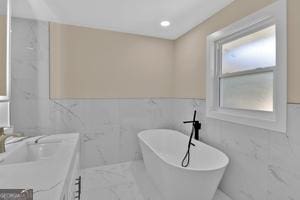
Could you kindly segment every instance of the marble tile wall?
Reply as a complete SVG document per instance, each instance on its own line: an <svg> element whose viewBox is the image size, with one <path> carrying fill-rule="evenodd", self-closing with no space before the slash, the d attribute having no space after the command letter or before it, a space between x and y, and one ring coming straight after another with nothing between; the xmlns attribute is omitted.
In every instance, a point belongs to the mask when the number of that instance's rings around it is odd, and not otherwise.
<svg viewBox="0 0 300 200"><path fill-rule="evenodd" d="M81 144L82 164L83 168L140 159L141 155L136 135L140 130L152 128L170 128L179 130L188 135L191 127L182 123L182 121L191 119L195 108L198 112L198 118L202 123L201 137L206 142L224 151L230 158L230 163L220 187L226 193L234 200L300 200L300 105L288 104L288 130L286 134L279 133L257 128L211 119L205 118L205 101L197 99L127 99L87 100L49 100L49 48L48 23L21 19L13 19L12 60L12 123L17 131L30 135L52 134L70 132L82 132Z"/></svg>
<svg viewBox="0 0 300 200"><path fill-rule="evenodd" d="M199 119L204 123L204 128L201 132L201 138L207 143L218 148L227 154L230 158L230 163L220 187L222 191L226 193L234 200L300 200L300 108L300 104L288 104L288 125L286 134L276 132L227 122L213 119L205 118L205 101L201 100L182 99L180 100L173 100L173 112L175 112L173 120L173 128L177 129L187 134L190 132L190 128L180 124L181 121L189 117L194 109L199 110Z"/></svg>
<svg viewBox="0 0 300 200"><path fill-rule="evenodd" d="M81 144L81 162L83 168L116 163L133 160L141 159L141 154L136 136L139 131L152 128L170 128L170 99L119 99L93 100L89 99L85 100L49 100L49 46L48 23L44 22L14 18L12 22L13 33L12 34L12 85L11 118L12 124L17 132L22 132L28 135L55 134L59 133L78 132L82 133Z"/></svg>

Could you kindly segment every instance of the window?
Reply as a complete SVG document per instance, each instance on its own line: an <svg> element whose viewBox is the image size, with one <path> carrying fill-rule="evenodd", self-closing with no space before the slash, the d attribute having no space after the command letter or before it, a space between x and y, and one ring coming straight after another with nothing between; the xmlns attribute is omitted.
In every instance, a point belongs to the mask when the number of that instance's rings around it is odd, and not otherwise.
<svg viewBox="0 0 300 200"><path fill-rule="evenodd" d="M265 27L254 32L240 37L236 36L231 40L218 42L218 50L217 54L220 72L219 76L220 90L220 107L251 110L273 111L273 76L276 65L276 26L272 24L271 26Z"/></svg>
<svg viewBox="0 0 300 200"><path fill-rule="evenodd" d="M208 36L207 93L207 115L214 118L278 131L285 132L286 126L286 106L287 102L286 98L286 42L286 0L281 0L221 30Z"/></svg>

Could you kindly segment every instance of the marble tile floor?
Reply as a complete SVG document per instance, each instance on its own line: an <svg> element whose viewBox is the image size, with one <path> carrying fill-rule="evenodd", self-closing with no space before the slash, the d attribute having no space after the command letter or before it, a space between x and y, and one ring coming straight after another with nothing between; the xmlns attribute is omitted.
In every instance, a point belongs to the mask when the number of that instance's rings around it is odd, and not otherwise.
<svg viewBox="0 0 300 200"><path fill-rule="evenodd" d="M162 196L149 179L144 165L143 161L131 161L133 162L128 162L117 164L85 169L81 171L82 179L82 200L163 200ZM231 200L229 197L219 190L218 190L213 200Z"/></svg>

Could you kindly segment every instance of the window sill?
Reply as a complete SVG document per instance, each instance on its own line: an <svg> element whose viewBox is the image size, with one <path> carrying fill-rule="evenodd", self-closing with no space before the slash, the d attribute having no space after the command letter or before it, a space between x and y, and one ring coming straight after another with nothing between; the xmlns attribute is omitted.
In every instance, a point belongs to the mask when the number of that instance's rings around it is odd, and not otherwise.
<svg viewBox="0 0 300 200"><path fill-rule="evenodd" d="M286 114L276 118L276 116L275 112L253 111L238 110L226 109L220 109L222 108L216 109L207 107L207 117L230 122L259 128L285 133L286 131Z"/></svg>

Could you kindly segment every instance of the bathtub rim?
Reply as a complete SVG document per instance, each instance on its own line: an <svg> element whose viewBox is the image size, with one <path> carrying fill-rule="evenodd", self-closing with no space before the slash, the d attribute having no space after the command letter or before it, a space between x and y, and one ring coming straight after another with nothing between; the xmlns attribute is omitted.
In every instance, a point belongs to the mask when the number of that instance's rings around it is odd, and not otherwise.
<svg viewBox="0 0 300 200"><path fill-rule="evenodd" d="M219 166L221 167L202 168L204 169L199 168L183 167L180 165L176 165L167 161L152 147L144 140L143 139L141 135L145 134L145 132L156 131L170 131L178 133L176 134L181 134L185 137L189 137L188 136L181 132L176 130L168 129L146 129L148 130L144 130L138 133L138 137L140 141L144 142L150 150L158 156L160 160L164 161L163 162L176 168L192 171L198 172L201 171L215 171L223 169L225 169L228 165L230 161L229 157L223 152L220 150L203 142L195 140L194 139L193 143L200 143L204 145L214 149L215 150L219 153L223 155L226 159L226 161L224 165Z"/></svg>

